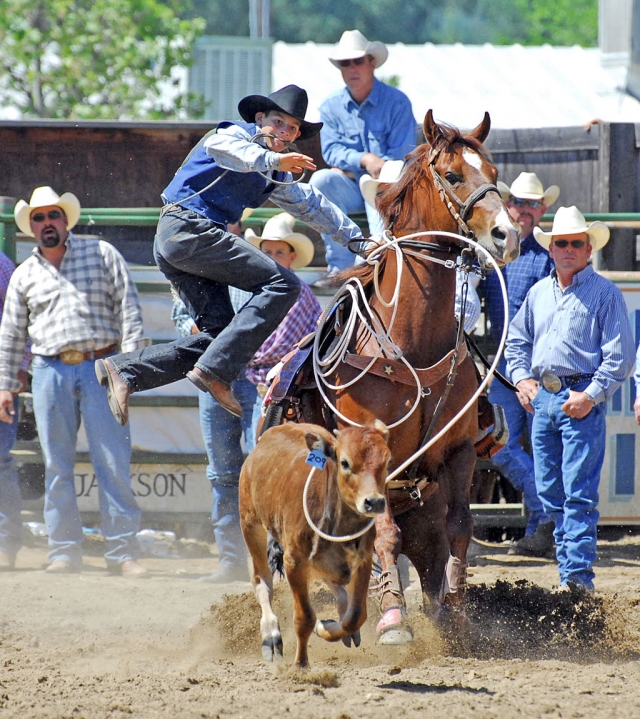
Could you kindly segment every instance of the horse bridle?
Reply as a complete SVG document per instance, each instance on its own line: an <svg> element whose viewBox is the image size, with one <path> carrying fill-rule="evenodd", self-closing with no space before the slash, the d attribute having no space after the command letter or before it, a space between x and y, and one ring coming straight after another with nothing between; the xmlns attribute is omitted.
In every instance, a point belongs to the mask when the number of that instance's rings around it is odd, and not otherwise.
<svg viewBox="0 0 640 719"><path fill-rule="evenodd" d="M466 221L475 204L483 198L490 192L495 192L500 196L500 192L496 185L489 183L485 183L473 191L465 201L462 201L456 194L453 188L438 172L435 167L440 151L436 151L432 150L429 157L429 169L433 178L435 185L442 200L457 223L461 232L465 236L470 238L474 237L474 233L469 227ZM458 206L457 210L451 201L451 198Z"/></svg>

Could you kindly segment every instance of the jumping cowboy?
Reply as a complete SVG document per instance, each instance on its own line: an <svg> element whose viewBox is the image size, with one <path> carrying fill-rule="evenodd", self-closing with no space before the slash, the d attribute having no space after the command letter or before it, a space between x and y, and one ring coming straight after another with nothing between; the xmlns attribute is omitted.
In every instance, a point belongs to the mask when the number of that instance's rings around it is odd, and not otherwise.
<svg viewBox="0 0 640 719"><path fill-rule="evenodd" d="M96 362L96 372L102 385L107 387L109 403L116 418L123 426L128 419L128 400L131 393L165 385L187 376L200 390L209 392L220 405L238 417L243 410L231 391L231 383L295 303L301 285L295 274L277 263L249 242L227 231L226 224L239 221L245 207L258 207L269 199L318 231L332 235L340 243L360 252L364 240L358 227L314 187L292 181L292 174L316 169L312 158L297 152L284 152L295 139L310 139L318 133L323 124L306 122L307 92L292 84L267 96L251 95L241 100L237 108L244 121L222 122L202 139L186 159L163 194L164 205L155 240L154 253L159 268L171 282L201 332L172 342ZM227 292L229 285L251 292L251 299L235 315Z"/></svg>

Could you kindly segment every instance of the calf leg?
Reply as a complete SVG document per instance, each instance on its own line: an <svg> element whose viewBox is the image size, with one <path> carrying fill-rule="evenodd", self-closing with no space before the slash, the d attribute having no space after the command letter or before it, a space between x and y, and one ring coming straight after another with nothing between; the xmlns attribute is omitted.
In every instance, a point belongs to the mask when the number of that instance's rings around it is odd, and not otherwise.
<svg viewBox="0 0 640 719"><path fill-rule="evenodd" d="M345 587L334 583L327 579L325 579L326 584L329 586L336 599L340 621L342 622L347 610L349 602L347 591ZM350 635L346 635L341 638L344 645L351 648L352 639L357 648L360 644L361 639L359 630ZM318 634L318 624L323 622L316 622L315 634Z"/></svg>
<svg viewBox="0 0 640 719"><path fill-rule="evenodd" d="M366 606L366 601L371 569L371 560L361 562L354 572L351 580L346 589L348 603L345 612L341 615L340 622L317 620L315 628L316 634L327 641L336 641L346 636L354 635L354 643L359 647L359 630L366 620L367 615Z"/></svg>
<svg viewBox="0 0 640 719"><path fill-rule="evenodd" d="M243 524L243 534L252 559L252 571L251 578L255 594L262 611L260 626L262 641L262 650L263 658L269 662L283 659L283 646L279 623L278 619L272 608L273 584L273 576L269 567L267 551L267 532L261 524L255 524L247 526Z"/></svg>
<svg viewBox="0 0 640 719"><path fill-rule="evenodd" d="M308 560L301 558L295 558L285 552L284 564L287 579L293 595L294 623L297 639L297 648L295 660L295 665L301 668L309 667L308 654L308 640L313 631L316 621L316 616L309 599L309 585L310 577Z"/></svg>

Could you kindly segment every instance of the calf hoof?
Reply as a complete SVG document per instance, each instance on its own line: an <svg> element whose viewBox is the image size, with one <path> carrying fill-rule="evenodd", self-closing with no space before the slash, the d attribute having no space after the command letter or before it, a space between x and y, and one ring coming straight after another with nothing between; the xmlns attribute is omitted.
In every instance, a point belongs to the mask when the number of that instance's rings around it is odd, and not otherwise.
<svg viewBox="0 0 640 719"><path fill-rule="evenodd" d="M352 646L352 640L354 645L357 649L359 647L361 642L361 638L360 631L358 630L351 635L347 635L342 637L342 641L345 646L349 648Z"/></svg>
<svg viewBox="0 0 640 719"><path fill-rule="evenodd" d="M262 641L262 653L264 660L268 662L279 661L283 660L283 645L281 635L274 636Z"/></svg>
<svg viewBox="0 0 640 719"><path fill-rule="evenodd" d="M382 617L376 628L378 635L378 644L383 645L404 645L413 642L413 635L411 627L407 622L406 611L400 607L392 607L385 612Z"/></svg>

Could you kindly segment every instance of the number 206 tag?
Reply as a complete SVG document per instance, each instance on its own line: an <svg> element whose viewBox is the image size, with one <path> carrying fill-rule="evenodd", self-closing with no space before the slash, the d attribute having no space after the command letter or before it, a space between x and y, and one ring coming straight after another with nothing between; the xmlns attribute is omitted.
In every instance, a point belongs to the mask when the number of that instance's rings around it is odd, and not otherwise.
<svg viewBox="0 0 640 719"><path fill-rule="evenodd" d="M306 464L321 470L324 469L327 459L321 450L311 450L308 455L306 459Z"/></svg>

